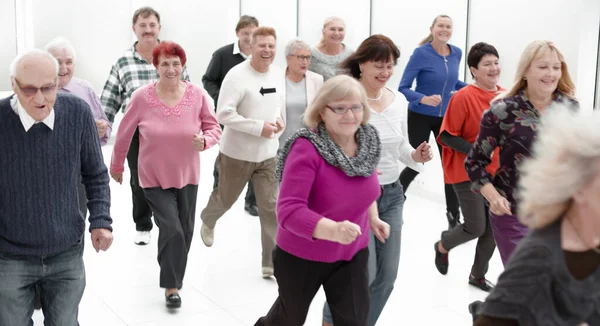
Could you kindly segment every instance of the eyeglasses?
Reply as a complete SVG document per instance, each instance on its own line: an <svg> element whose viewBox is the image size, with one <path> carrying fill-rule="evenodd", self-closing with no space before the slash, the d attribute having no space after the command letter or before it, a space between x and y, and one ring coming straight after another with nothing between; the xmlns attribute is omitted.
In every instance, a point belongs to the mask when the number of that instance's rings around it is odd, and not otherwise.
<svg viewBox="0 0 600 326"><path fill-rule="evenodd" d="M344 115L345 114L350 110L354 113L360 112L364 110L363 106L359 106L345 107L342 106L338 107L332 107L327 105L326 107L336 114L340 115Z"/></svg>
<svg viewBox="0 0 600 326"><path fill-rule="evenodd" d="M56 90L57 86L56 84L40 87L41 88L31 86L23 87L22 87L20 82L15 78L13 78L16 84L26 97L27 96L35 96L40 90L43 95L47 95L51 93Z"/></svg>
<svg viewBox="0 0 600 326"><path fill-rule="evenodd" d="M311 61L312 57L312 56L296 55L289 55L295 57L296 57L298 61Z"/></svg>

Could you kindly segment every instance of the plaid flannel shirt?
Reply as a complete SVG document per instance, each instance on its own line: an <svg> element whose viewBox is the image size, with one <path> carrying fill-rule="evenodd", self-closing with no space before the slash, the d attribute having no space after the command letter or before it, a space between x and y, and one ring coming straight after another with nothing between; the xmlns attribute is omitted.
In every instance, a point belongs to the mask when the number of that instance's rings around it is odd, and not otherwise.
<svg viewBox="0 0 600 326"><path fill-rule="evenodd" d="M101 103L104 108L105 113L110 122L114 122L114 117L120 110L123 111L131 98L132 93L139 88L156 81L159 79L158 73L152 63L148 63L136 50L136 46L137 42L135 42L132 48L126 51L117 61L112 67L110 74L104 86L101 96ZM182 80L190 81L186 67L184 67L182 73Z"/></svg>

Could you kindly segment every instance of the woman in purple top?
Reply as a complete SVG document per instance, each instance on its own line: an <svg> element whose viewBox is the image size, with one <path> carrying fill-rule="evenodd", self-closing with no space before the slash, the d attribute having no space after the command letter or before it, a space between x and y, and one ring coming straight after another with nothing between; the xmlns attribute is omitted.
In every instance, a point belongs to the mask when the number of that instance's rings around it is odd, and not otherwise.
<svg viewBox="0 0 600 326"><path fill-rule="evenodd" d="M112 127L103 110L98 96L95 92L90 82L76 77L74 77L76 58L76 54L72 46L65 39L57 38L46 45L45 49L55 57L59 64L59 70L58 87L60 93L68 93L76 96L82 99L89 105L95 120L101 145L105 145L107 142L112 130Z"/></svg>
<svg viewBox="0 0 600 326"><path fill-rule="evenodd" d="M274 255L274 271L279 287L279 296L266 316L259 319L255 325L303 325L311 302L320 287L324 288L336 325L366 325L369 307L368 274L367 270L369 233L369 227L382 243L389 235L389 225L378 217L376 200L381 192L375 170L380 158L381 147L379 137L375 128L368 124L369 112L366 95L363 87L351 77L340 75L326 81L311 105L305 112L304 122L310 129L302 129L290 136L282 150L278 170L281 185L277 210L278 224L277 245Z"/></svg>
<svg viewBox="0 0 600 326"><path fill-rule="evenodd" d="M480 133L465 162L467 173L472 183L472 189L480 192L490 204L490 222L502 261L505 266L519 241L527 234L527 228L517 219L517 198L516 189L519 178L518 168L524 159L531 156L531 146L536 136L540 117L547 110L551 110L553 102L567 102L571 108L578 108L578 103L573 97L575 87L568 71L564 56L551 41L534 41L525 50L521 57L517 71L516 83L509 91L499 96L482 117ZM486 167L491 161L491 155L496 147L500 148L499 167L494 177L487 172Z"/></svg>

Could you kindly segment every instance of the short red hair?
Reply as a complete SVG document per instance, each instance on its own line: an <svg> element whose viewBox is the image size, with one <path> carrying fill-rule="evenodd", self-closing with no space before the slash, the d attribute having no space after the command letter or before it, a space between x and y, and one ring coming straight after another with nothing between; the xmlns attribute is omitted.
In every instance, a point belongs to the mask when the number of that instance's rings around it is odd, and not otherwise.
<svg viewBox="0 0 600 326"><path fill-rule="evenodd" d="M181 46L176 43L167 41L162 41L154 48L152 52L153 60L153 64L156 68L159 63L159 57L162 55L169 57L175 56L179 57L181 62L182 66L184 66L187 60L185 52Z"/></svg>

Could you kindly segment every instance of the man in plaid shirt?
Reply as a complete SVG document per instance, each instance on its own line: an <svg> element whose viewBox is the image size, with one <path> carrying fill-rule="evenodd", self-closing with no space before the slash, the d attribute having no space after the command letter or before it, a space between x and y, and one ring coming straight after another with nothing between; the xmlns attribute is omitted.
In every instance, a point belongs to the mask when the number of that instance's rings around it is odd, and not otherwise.
<svg viewBox="0 0 600 326"><path fill-rule="evenodd" d="M143 7L135 11L133 18L133 30L137 38L137 42L119 58L112 68L101 95L101 101L108 119L112 124L116 114L120 111L124 111L134 91L140 87L158 81L159 77L152 63L152 49L159 44L160 20L160 14L150 7ZM137 130L131 143L127 157L130 173L130 185L132 190L133 208L133 219L136 225L136 235L133 241L139 245L147 245L150 241L150 232L153 226L152 219L152 212L146 200L143 190L139 184L138 173L139 133ZM181 77L189 82L189 75L185 66Z"/></svg>

